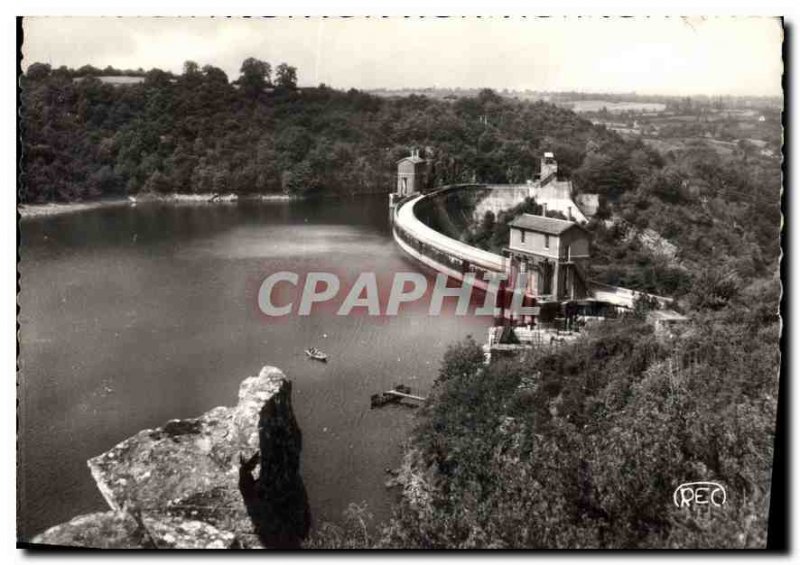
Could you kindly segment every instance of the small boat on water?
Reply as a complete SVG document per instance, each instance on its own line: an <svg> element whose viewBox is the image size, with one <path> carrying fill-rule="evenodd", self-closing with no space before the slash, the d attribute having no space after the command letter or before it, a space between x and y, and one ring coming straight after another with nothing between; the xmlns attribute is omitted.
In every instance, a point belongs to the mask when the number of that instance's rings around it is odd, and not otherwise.
<svg viewBox="0 0 800 565"><path fill-rule="evenodd" d="M314 347L312 347L305 350L306 355L310 358L318 361L325 362L327 361L327 354L318 349Z"/></svg>

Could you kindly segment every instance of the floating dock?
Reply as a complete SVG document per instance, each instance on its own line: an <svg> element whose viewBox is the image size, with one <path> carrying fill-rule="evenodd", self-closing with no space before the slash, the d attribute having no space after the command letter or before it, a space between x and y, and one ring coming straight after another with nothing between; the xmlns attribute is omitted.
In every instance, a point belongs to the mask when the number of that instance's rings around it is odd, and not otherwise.
<svg viewBox="0 0 800 565"><path fill-rule="evenodd" d="M392 403L399 403L405 399L420 402L424 402L426 398L411 394L411 388L405 385L397 385L393 389L377 394L373 394L370 399L371 404L371 408L377 408Z"/></svg>

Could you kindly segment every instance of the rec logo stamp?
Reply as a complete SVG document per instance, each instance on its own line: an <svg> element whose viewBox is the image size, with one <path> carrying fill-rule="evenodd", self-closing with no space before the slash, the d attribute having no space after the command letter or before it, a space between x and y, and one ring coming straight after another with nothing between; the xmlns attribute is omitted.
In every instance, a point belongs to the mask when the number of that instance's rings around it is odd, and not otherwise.
<svg viewBox="0 0 800 565"><path fill-rule="evenodd" d="M693 505L723 506L727 500L727 495L725 489L721 484L714 482L691 482L682 484L676 488L673 494L673 498L675 506L680 508L689 507Z"/></svg>

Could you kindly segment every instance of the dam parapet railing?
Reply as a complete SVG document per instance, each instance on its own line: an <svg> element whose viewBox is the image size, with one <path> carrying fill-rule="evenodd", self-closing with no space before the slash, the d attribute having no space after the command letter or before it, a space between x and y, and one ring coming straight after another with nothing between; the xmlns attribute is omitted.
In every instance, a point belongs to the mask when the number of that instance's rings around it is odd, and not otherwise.
<svg viewBox="0 0 800 565"><path fill-rule="evenodd" d="M488 285L484 278L487 273L506 273L506 260L503 256L473 247L439 232L419 220L415 212L415 206L423 200L449 191L468 188L476 185L451 185L426 194L411 195L398 201L393 209L393 231L395 240L405 252L437 271L442 272L458 280L462 280L467 273L475 274L475 285L485 291Z"/></svg>

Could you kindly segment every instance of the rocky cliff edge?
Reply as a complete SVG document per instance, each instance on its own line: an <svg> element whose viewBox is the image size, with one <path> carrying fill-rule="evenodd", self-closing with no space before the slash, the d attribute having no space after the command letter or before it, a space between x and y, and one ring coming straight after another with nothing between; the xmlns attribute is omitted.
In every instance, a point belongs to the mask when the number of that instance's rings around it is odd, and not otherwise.
<svg viewBox="0 0 800 565"><path fill-rule="evenodd" d="M250 377L241 383L236 407L216 407L198 418L170 421L160 428L144 430L89 461L88 467L111 510L79 516L66 523L51 528L30 540L36 544L106 548L296 548L308 532L310 518L305 491L299 472L299 459L302 442L291 404L291 383L280 370L266 365L257 377Z"/></svg>

